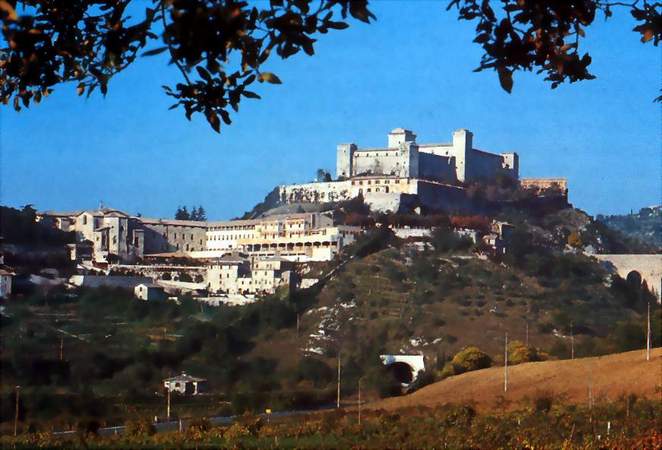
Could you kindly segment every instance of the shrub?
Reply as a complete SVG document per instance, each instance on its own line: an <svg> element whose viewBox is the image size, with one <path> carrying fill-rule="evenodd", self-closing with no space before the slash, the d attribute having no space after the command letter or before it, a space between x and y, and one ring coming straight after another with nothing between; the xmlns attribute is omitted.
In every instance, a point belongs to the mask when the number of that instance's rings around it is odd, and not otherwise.
<svg viewBox="0 0 662 450"><path fill-rule="evenodd" d="M185 272L181 272L179 275L179 281L184 282L192 282L193 280L190 274L189 274Z"/></svg>
<svg viewBox="0 0 662 450"><path fill-rule="evenodd" d="M322 361L318 359L310 357L305 357L299 362L298 373L299 381L304 380L308 380L312 381L315 387L323 387L333 380L335 374L334 370Z"/></svg>
<svg viewBox="0 0 662 450"><path fill-rule="evenodd" d="M445 378L452 375L456 375L470 371L477 370L490 367L492 364L492 360L489 355L483 352L475 346L468 346L456 354L450 362L444 366L441 376Z"/></svg>
<svg viewBox="0 0 662 450"><path fill-rule="evenodd" d="M508 348L508 356L510 364L518 364L526 362L539 361L546 359L546 354L533 347L527 347L520 341L514 340L509 343Z"/></svg>
<svg viewBox="0 0 662 450"><path fill-rule="evenodd" d="M553 402L553 395L549 393L542 393L537 395L534 401L534 412L539 413L547 414L551 409Z"/></svg>
<svg viewBox="0 0 662 450"><path fill-rule="evenodd" d="M461 237L448 228L442 227L438 227L433 230L431 238L431 242L435 250L440 253L444 253L456 251L467 250L473 246L473 242L467 237Z"/></svg>

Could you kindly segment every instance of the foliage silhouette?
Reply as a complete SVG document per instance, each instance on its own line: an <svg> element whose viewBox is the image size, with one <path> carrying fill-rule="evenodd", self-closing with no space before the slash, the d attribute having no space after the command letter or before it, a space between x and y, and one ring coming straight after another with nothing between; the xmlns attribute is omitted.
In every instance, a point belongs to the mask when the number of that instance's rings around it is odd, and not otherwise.
<svg viewBox="0 0 662 450"><path fill-rule="evenodd" d="M153 0L146 2L131 1L83 0L76 2L57 2L42 0L2 0L0 4L0 16L5 47L0 49L0 101L19 110L49 95L61 83L76 82L78 95L91 95L97 88L105 96L113 76L131 66L139 56L152 56L167 52L171 61L181 72L182 82L162 88L176 101L171 108L182 107L189 121L194 113L203 114L215 132L220 132L221 122L230 125L230 111L238 112L242 98L260 99L259 95L248 88L255 83L281 84L280 77L262 69L273 55L285 59L302 51L312 57L319 35L349 27L347 16L366 23L376 18L368 8L368 0L271 0L268 4L231 0ZM600 10L607 19L615 6L626 7L637 22L634 31L642 35L640 40L658 45L662 35L662 9L660 3L635 1L628 3L591 0L576 2L504 0L500 2L485 0L451 0L447 9L457 10L459 20L477 21L475 43L482 46L484 54L476 71L491 69L496 71L503 89L511 93L514 72L537 70L554 88L563 83L596 78L589 71L591 55L579 52L579 43Z"/></svg>

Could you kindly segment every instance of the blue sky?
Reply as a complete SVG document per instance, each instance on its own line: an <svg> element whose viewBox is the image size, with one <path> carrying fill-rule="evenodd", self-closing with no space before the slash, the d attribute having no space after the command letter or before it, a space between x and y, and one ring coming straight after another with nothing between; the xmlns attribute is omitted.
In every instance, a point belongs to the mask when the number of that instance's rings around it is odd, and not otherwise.
<svg viewBox="0 0 662 450"><path fill-rule="evenodd" d="M201 115L189 123L180 110L168 111L171 102L159 86L178 81L178 73L160 57L144 58L110 82L108 97L77 98L74 85L61 86L41 104L18 113L7 107L0 108L0 204L15 206L33 202L37 208L66 210L98 207L99 202L144 216L171 217L179 204L203 204L211 220L238 216L258 202L277 184L310 181L319 167L335 171L335 147L340 142L355 142L361 146L384 146L389 129L402 126L416 131L420 142L447 142L455 128L472 129L476 147L495 152L518 151L522 177L567 176L572 203L592 214L625 212L661 202L661 160L660 105L652 102L660 86L661 53L658 48L640 43L628 13L621 9L606 23L600 18L588 29L583 48L592 54L595 80L550 89L539 75L517 73L512 95L501 90L494 72L473 73L482 52L472 41L473 27L445 10L446 2L372 2L378 20L372 25L352 22L349 29L321 36L314 58L301 54L284 61L274 60L267 67L283 80L283 85L259 85L260 101L245 99L232 125L215 134Z"/></svg>

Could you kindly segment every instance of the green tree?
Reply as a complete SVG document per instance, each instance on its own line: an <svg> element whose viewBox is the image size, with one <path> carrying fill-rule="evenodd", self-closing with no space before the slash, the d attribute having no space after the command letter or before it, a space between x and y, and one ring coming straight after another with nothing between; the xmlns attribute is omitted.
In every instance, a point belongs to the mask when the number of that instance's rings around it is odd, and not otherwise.
<svg viewBox="0 0 662 450"><path fill-rule="evenodd" d="M199 207L198 205L196 217L194 220L201 221L206 221L207 219L206 212L202 206L201 204Z"/></svg>
<svg viewBox="0 0 662 450"><path fill-rule="evenodd" d="M188 120L196 113L202 114L216 132L220 132L221 122L231 124L230 111L237 112L242 98L261 98L248 88L256 82L281 83L277 75L263 69L273 55L285 59L300 52L313 56L318 38L331 30L348 28L347 16L368 23L375 17L368 7L368 0L272 0L268 3L227 0L129 0L114 2L91 0L56 2L44 0L0 0L0 16L5 47L0 49L0 101L5 104L12 102L16 110L39 102L61 83L76 82L78 95L91 95L96 88L105 96L112 77L131 66L140 55L150 56L165 52L181 73L181 81L173 86L164 86L165 93L174 99L173 108L182 107ZM566 81L572 82L595 78L588 70L591 63L590 54L580 52L579 46L587 28L595 21L598 10L608 19L617 5L627 8L638 24L633 30L642 36L642 41L658 44L662 36L661 4L636 1L630 3L590 0L578 2L501 0L451 0L447 7L456 11L459 19L476 22L475 42L482 47L483 55L477 70L496 70L503 90L512 91L514 70L543 72L553 88Z"/></svg>
<svg viewBox="0 0 662 450"><path fill-rule="evenodd" d="M316 174L316 181L321 182L328 182L332 181L332 176L327 170L319 168L321 169L317 169Z"/></svg>
<svg viewBox="0 0 662 450"><path fill-rule="evenodd" d="M547 359L547 355L534 347L527 347L521 341L513 340L508 345L508 354L509 364L518 364L526 362L539 361Z"/></svg>
<svg viewBox="0 0 662 450"><path fill-rule="evenodd" d="M492 364L492 360L489 355L483 352L478 348L474 346L467 346L455 355L451 361L445 365L441 375L443 377L464 373L469 371L478 370L490 367Z"/></svg>
<svg viewBox="0 0 662 450"><path fill-rule="evenodd" d="M178 220L190 220L190 214L188 211L186 206L182 206L184 207L178 207L178 208L175 214L175 219Z"/></svg>

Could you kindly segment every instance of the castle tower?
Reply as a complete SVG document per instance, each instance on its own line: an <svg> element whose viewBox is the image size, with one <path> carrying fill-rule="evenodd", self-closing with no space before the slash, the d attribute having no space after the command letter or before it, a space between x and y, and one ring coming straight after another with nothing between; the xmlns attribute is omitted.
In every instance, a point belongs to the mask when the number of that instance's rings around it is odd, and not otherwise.
<svg viewBox="0 0 662 450"><path fill-rule="evenodd" d="M338 178L342 177L349 178L353 176L353 155L357 148L356 144L351 143L349 144L339 144L337 147L337 156L336 177Z"/></svg>
<svg viewBox="0 0 662 450"><path fill-rule="evenodd" d="M468 167L470 167L470 159L473 147L473 133L466 129L459 129L453 132L453 153L456 159L456 172L458 181L467 181L472 177L468 171Z"/></svg>
<svg viewBox="0 0 662 450"><path fill-rule="evenodd" d="M519 158L517 153L514 152L510 153L501 153L502 161L502 167L505 173L512 177L515 180L519 179Z"/></svg>
<svg viewBox="0 0 662 450"><path fill-rule="evenodd" d="M410 142L416 142L416 135L410 130L402 128L397 128L388 133L388 148L399 148L401 143Z"/></svg>

